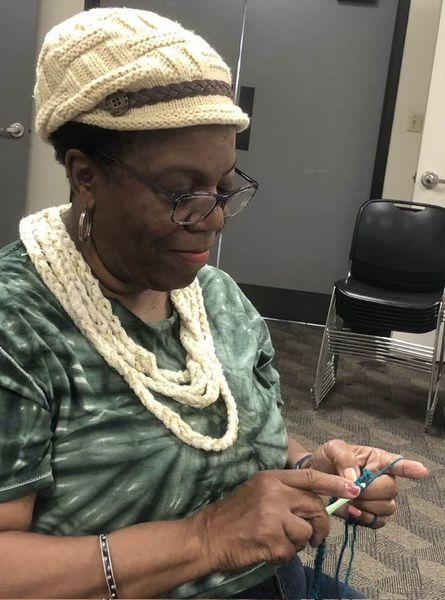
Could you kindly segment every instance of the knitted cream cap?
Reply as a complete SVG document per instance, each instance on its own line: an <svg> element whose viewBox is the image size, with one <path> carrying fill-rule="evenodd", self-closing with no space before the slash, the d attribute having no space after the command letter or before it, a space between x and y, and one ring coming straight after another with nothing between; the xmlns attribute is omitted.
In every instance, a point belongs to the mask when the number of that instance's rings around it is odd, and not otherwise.
<svg viewBox="0 0 445 600"><path fill-rule="evenodd" d="M172 128L206 124L231 124L239 131L248 127L249 118L232 100L230 70L223 60L202 38L173 21L148 11L123 8L104 9L82 12L54 27L46 36L38 59L35 91L36 107L36 131L45 139L66 121L76 121L114 130L142 130Z"/></svg>

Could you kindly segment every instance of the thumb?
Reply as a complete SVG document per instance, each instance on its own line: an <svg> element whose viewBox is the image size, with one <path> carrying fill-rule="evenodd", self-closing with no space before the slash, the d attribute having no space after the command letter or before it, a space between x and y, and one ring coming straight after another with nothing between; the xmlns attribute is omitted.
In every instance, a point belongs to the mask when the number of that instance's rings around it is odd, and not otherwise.
<svg viewBox="0 0 445 600"><path fill-rule="evenodd" d="M342 440L331 440L324 445L324 450L327 457L335 467L338 474L349 480L354 481L359 477L361 472L357 458L353 451L353 447Z"/></svg>

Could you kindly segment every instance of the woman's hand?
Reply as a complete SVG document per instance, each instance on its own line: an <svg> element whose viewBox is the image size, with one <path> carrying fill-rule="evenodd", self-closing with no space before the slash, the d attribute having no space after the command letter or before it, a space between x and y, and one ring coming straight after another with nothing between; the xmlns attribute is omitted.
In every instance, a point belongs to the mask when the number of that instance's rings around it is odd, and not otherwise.
<svg viewBox="0 0 445 600"><path fill-rule="evenodd" d="M329 517L324 509L325 505L322 495L333 495L354 499L361 489L345 478L312 470L289 471L283 470L271 470L257 473L223 499L207 507L190 517L192 526L196 527L204 551L208 557L214 570L236 570L262 561L273 562L285 562L309 543L314 546L319 545L329 532Z"/></svg>
<svg viewBox="0 0 445 600"><path fill-rule="evenodd" d="M378 478L367 488L362 492L359 498L338 510L335 514L341 517L353 516L359 524L369 526L375 529L379 528L386 524L390 515L394 513L396 506L397 486L396 477L403 477L418 479L425 477L429 472L422 463L404 459L394 465L388 473ZM351 445L341 440L331 440L318 448L310 459L304 464L304 468L316 469L326 473L339 474L354 482L360 475L360 468L366 468L374 472L382 469L399 456L380 449L366 446Z"/></svg>

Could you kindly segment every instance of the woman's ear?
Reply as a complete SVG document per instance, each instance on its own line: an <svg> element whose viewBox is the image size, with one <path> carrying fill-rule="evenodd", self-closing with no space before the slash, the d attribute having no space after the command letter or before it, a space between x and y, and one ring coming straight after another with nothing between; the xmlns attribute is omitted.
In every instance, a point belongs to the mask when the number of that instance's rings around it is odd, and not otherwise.
<svg viewBox="0 0 445 600"><path fill-rule="evenodd" d="M75 149L71 149L66 153L65 160L65 165L66 173L70 183L71 190L71 196L83 197L85 204L93 194L92 188L95 176L97 176L97 170L94 164L88 156L79 150Z"/></svg>

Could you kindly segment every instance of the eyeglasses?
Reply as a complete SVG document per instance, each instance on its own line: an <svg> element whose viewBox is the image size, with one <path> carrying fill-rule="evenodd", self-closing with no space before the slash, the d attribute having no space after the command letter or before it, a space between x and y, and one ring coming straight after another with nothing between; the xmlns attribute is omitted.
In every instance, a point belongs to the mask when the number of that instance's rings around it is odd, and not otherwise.
<svg viewBox="0 0 445 600"><path fill-rule="evenodd" d="M245 180L248 184L232 190L219 193L201 191L183 193L166 190L129 165L103 151L96 151L94 154L114 163L136 178L151 189L167 198L173 205L170 217L172 221L180 225L192 225L205 219L219 205L223 212L224 218L236 216L247 206L257 191L259 186L258 182L248 176L236 167L234 172Z"/></svg>

